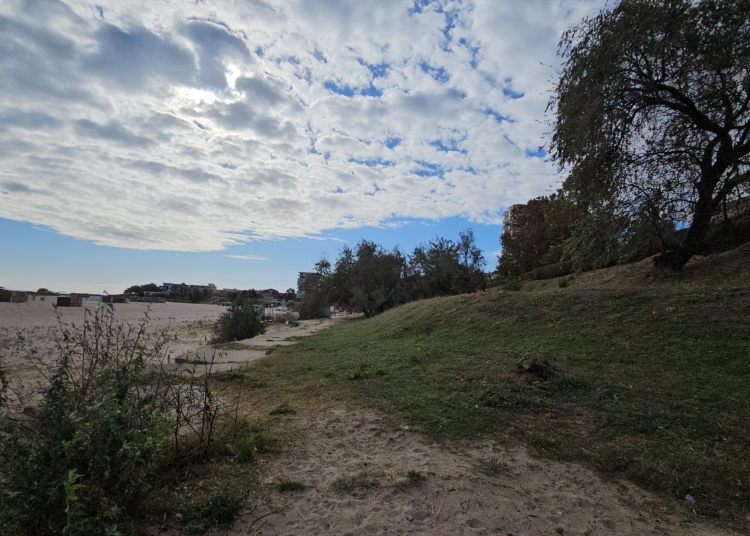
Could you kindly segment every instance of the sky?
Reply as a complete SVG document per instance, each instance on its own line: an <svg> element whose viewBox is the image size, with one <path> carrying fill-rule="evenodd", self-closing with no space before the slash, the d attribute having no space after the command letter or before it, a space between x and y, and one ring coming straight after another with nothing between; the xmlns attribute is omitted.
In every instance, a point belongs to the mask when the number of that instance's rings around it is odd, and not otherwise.
<svg viewBox="0 0 750 536"><path fill-rule="evenodd" d="M323 255L333 260L342 246L364 238L408 250L439 235L454 239L465 228L472 228L492 270L496 264L503 211L509 206L552 191L563 180L545 153L550 117L545 110L559 65L556 46L564 29L602 8L602 0L191 0L65 0L4 0L0 5L0 287L117 293L129 285L150 282L214 283L221 288L287 288L295 286L297 271L307 271Z"/></svg>

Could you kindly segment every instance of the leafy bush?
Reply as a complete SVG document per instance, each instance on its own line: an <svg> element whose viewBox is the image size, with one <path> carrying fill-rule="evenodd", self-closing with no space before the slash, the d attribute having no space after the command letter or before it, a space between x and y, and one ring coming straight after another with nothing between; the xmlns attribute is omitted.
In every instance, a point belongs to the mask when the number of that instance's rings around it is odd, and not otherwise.
<svg viewBox="0 0 750 536"><path fill-rule="evenodd" d="M227 312L220 316L215 326L214 344L222 343L251 338L265 332L265 328L262 322L263 314L262 309L258 310L255 308L257 300L250 296L239 295L234 301L232 305Z"/></svg>
<svg viewBox="0 0 750 536"><path fill-rule="evenodd" d="M147 329L148 317L135 326L115 322L114 311L110 305L88 313L83 326L77 329L60 323L61 332L56 341L58 359L42 393L38 411L29 418L17 419L11 411L5 378L0 377L0 534L14 535L59 534L82 535L120 534L132 528L165 467L177 460L206 459L211 451L220 406L209 389L210 363L206 365L205 375L178 375L165 367L167 331L152 333ZM26 349L27 357L34 360L40 354L35 348Z"/></svg>
<svg viewBox="0 0 750 536"><path fill-rule="evenodd" d="M518 277L513 277L511 278L501 278L499 285L503 290L511 292L516 292L521 290L526 282L522 278Z"/></svg>
<svg viewBox="0 0 750 536"><path fill-rule="evenodd" d="M300 320L305 320L327 318L330 316L329 308L329 304L324 294L321 290L315 289L313 290L307 290L302 300L298 303L297 308Z"/></svg>

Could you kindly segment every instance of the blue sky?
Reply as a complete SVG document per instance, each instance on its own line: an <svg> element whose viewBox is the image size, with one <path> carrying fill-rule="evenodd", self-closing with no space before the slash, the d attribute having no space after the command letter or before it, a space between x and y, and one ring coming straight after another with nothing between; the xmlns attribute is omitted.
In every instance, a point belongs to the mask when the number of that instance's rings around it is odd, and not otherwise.
<svg viewBox="0 0 750 536"><path fill-rule="evenodd" d="M323 253L333 258L343 241L353 245L361 236L409 250L437 234L452 238L471 226L493 267L503 209L549 191L561 180L545 157L545 108L557 64L556 45L562 30L603 5L599 0L531 0L520 2L437 0L363 2L352 0L256 0L152 1L10 0L0 4L0 284L10 288L48 287L66 291L116 292L133 283L169 281L216 284L223 287L287 287Z"/></svg>
<svg viewBox="0 0 750 536"><path fill-rule="evenodd" d="M265 241L212 252L181 252L127 249L95 245L89 241L63 236L50 229L0 218L0 248L13 253L5 257L0 271L0 279L9 288L37 290L40 286L59 291L119 292L131 284L174 282L214 283L221 288L276 288L282 290L296 286L297 271L310 271L315 263L322 255L333 261L345 243L352 247L362 238L376 241L389 248L396 246L410 252L416 244L434 239L437 235L457 239L460 231L471 225L479 245L485 252L490 269L497 263L490 253L498 249L499 226L470 224L463 218L448 218L437 221L411 220L399 229L369 227L325 233L318 239L303 238Z"/></svg>

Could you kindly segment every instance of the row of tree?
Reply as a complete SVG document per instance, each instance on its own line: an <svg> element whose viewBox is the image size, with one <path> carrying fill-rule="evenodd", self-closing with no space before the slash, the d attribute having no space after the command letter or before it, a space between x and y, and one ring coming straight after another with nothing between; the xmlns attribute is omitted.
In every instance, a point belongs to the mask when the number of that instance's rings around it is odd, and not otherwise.
<svg viewBox="0 0 750 536"><path fill-rule="evenodd" d="M500 240L502 247L497 269L498 274L504 277L519 276L541 267L559 265L559 270L549 272L554 275L573 270L584 271L609 266L614 264L632 262L658 253L662 255L679 246L684 231L677 231L677 223L645 204L634 214L602 208L592 210L570 193L566 184L555 194L536 198L523 205L515 205L509 210Z"/></svg>
<svg viewBox="0 0 750 536"><path fill-rule="evenodd" d="M476 245L473 231L469 229L459 234L457 241L439 237L433 241L417 246L409 256L396 247L389 250L371 241L361 240L355 248L344 247L333 263L324 258L316 264L314 277L308 282L303 299L299 306L300 318L316 318L326 315L330 304L362 311L368 318L391 307L417 299L472 292L484 287L485 275L483 271L486 261L481 251Z"/></svg>

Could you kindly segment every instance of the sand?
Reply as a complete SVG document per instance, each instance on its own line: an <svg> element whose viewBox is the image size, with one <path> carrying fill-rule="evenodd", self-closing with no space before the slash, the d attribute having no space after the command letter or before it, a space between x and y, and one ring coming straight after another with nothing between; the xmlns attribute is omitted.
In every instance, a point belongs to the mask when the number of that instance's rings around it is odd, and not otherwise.
<svg viewBox="0 0 750 536"><path fill-rule="evenodd" d="M249 363L266 356L268 351L275 346L293 344L289 337L303 337L330 326L340 319L330 319L301 321L298 326L271 324L264 335L238 342L250 347L242 350L216 350L208 344L213 334L212 330L215 320L228 309L222 306L178 303L161 304L131 303L114 305L117 322L137 324L148 314L150 329L154 331L169 329L170 341L167 350L170 362L176 369L194 369L199 375L204 368L193 364L206 360L213 360L212 371L217 372L245 368ZM43 380L43 374L50 371L56 355L54 341L59 332L58 321L79 326L83 324L87 313L93 313L99 305L95 304L79 307L55 309L50 302L36 301L22 304L0 303L0 349L3 344L11 349L5 351L4 366L12 381L15 392L21 399L14 404L20 412L25 405L36 403L34 394ZM39 360L30 360L24 352L12 351L21 337L23 347L33 347L39 352L35 355Z"/></svg>
<svg viewBox="0 0 750 536"><path fill-rule="evenodd" d="M54 341L59 332L57 314L51 302L36 301L27 303L0 303L0 350L6 345L3 364L10 378L13 387L25 404L33 404L35 399L34 393L43 380L42 373L50 370L56 356ZM185 344L192 348L204 343L210 338L213 322L226 308L213 305L202 305L171 303L161 304L130 303L115 305L116 318L120 322L135 324L141 321L148 311L151 329L158 330L169 327L176 337L174 345ZM99 305L94 304L84 307L58 308L59 319L64 323L79 326L83 324L87 311L92 314ZM38 362L29 359L25 353L13 350L20 341L23 347L34 347L37 351Z"/></svg>
<svg viewBox="0 0 750 536"><path fill-rule="evenodd" d="M699 523L688 508L643 491L628 482L606 482L582 465L533 459L523 447L501 448L489 441L463 445L437 445L406 429L394 431L383 423L376 411L339 408L299 419L300 436L297 443L262 469L263 487L253 499L258 505L244 515L227 534L288 535L292 534L385 535L616 535L728 535L733 533ZM363 474L379 482L376 488L343 491L336 488L337 479ZM280 493L277 485L284 480L298 481L309 487L305 491ZM412 470L424 475L424 482L411 484L405 475Z"/></svg>

